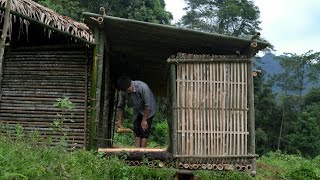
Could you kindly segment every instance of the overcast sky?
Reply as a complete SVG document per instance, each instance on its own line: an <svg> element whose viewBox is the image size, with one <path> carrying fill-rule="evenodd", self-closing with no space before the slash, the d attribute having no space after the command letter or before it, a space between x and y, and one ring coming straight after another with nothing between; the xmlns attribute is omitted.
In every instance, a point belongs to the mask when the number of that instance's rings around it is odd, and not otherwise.
<svg viewBox="0 0 320 180"><path fill-rule="evenodd" d="M310 50L320 52L320 0L254 0L255 4L260 8L260 19L262 22L260 26L262 28L260 36L270 41L275 47L277 56L285 52L302 54ZM184 0L165 0L166 4L166 9L173 14L174 18L173 23L177 22L185 13L183 9L186 5Z"/></svg>

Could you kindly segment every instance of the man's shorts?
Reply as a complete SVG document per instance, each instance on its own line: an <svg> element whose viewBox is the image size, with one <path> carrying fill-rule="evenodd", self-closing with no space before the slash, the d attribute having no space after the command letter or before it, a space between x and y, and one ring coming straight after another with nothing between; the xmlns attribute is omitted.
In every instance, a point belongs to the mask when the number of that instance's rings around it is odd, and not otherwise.
<svg viewBox="0 0 320 180"><path fill-rule="evenodd" d="M136 136L136 137L147 138L149 137L150 130L151 128L152 120L154 116L153 116L148 119L147 118L148 128L145 130L143 130L141 126L141 122L142 122L143 115L141 115L140 112L137 118L134 122L134 126L133 130Z"/></svg>

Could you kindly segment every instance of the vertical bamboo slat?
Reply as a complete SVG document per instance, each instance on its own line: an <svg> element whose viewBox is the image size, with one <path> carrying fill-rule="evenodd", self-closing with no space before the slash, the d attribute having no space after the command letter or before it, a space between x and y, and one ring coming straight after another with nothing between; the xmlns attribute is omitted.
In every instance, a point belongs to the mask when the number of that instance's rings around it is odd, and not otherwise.
<svg viewBox="0 0 320 180"><path fill-rule="evenodd" d="M194 64L190 64L190 91L188 96L189 100L190 111L189 112L189 117L191 118L190 127L190 145L190 154L193 155L194 155L194 137L193 133L194 129L193 127L194 119L194 101L195 96L194 95Z"/></svg>
<svg viewBox="0 0 320 180"><path fill-rule="evenodd" d="M186 125L185 120L186 119L185 114L185 83L185 64L182 64L181 74L182 76L182 81L181 85L183 87L180 89L181 95L181 108L182 114L181 118L182 126L182 154L187 155L186 150L186 133L185 129Z"/></svg>
<svg viewBox="0 0 320 180"><path fill-rule="evenodd" d="M245 128L244 120L246 117L245 118L246 110L247 106L245 100L246 96L245 98L246 91L244 90L246 90L245 85L246 87L245 74L245 65L243 62L241 65L242 70L241 68L242 86L241 88L242 90L241 100L242 104L241 102L242 111L241 122L242 144L242 152L240 153L245 154L245 150L246 146L245 144L246 140L245 137L246 135L244 134L245 132L244 126Z"/></svg>
<svg viewBox="0 0 320 180"><path fill-rule="evenodd" d="M173 141L172 145L173 145L172 149L173 155L177 155L178 154L177 147L178 143L177 139L177 135L178 123L179 120L177 116L178 113L176 112L178 111L177 104L177 98L179 98L179 96L177 96L177 82L176 69L175 64L171 64L170 69L170 80L171 84L172 102L172 115Z"/></svg>
<svg viewBox="0 0 320 180"><path fill-rule="evenodd" d="M245 90L244 99L244 103L246 107L246 109L249 109L248 102L248 95L249 91L248 90L249 86L248 77L247 70L248 72L248 65L245 65L244 68L245 69L244 74L246 82L246 85L244 89ZM248 115L248 110L245 114L244 119L244 132L246 133L248 131L248 119L247 121ZM245 145L245 149L244 147L245 152L243 153L247 154L248 152L248 135L246 134L245 137L245 141L244 139Z"/></svg>
<svg viewBox="0 0 320 180"><path fill-rule="evenodd" d="M177 101L178 107L177 111L178 115L178 126L179 130L178 128L179 135L178 142L182 142L182 123L181 125L182 121L181 119L182 115L182 106L181 97L182 99L181 94L182 96L181 92L182 84L181 79L182 81L181 72L181 68L183 68L179 65L178 67L177 65L177 88L178 86L177 93ZM182 150L182 146L181 144L183 143L180 143L179 148L179 154L182 154L183 156Z"/></svg>
<svg viewBox="0 0 320 180"><path fill-rule="evenodd" d="M190 122L192 122L190 115L189 97L190 79L189 64L185 64L186 70L186 87L185 92L186 90L185 99L185 103L186 109L185 107L186 113L185 113L186 115L186 146L187 154L190 155L190 126Z"/></svg>
<svg viewBox="0 0 320 180"><path fill-rule="evenodd" d="M204 99L203 92L203 63L200 63L200 72L199 76L200 82L200 99L199 103L200 113L200 119L199 123L200 125L200 129L199 133L200 141L199 140L200 144L199 148L200 150L200 154L203 154L203 125L204 121L203 116L203 111L204 111L203 107L203 103Z"/></svg>

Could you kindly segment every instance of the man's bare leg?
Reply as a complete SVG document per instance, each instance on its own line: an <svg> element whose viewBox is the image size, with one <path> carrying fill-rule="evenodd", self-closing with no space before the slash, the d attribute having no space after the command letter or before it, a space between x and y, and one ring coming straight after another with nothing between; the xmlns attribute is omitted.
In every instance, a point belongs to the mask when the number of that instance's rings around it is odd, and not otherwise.
<svg viewBox="0 0 320 180"><path fill-rule="evenodd" d="M141 138L141 147L146 147L148 142L148 139L146 138Z"/></svg>
<svg viewBox="0 0 320 180"><path fill-rule="evenodd" d="M141 141L141 137L135 137L135 145L136 147L140 147Z"/></svg>

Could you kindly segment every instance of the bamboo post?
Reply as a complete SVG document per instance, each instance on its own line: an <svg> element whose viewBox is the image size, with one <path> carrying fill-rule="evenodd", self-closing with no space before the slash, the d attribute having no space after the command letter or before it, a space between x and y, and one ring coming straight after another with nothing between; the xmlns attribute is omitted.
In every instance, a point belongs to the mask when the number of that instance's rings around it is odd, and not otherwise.
<svg viewBox="0 0 320 180"><path fill-rule="evenodd" d="M194 138L194 133L193 135L194 128L194 124L195 120L194 115L194 99L195 101L194 92L194 64L190 64L190 83L191 83L190 87L189 101L190 110L189 115L191 119L190 126L190 139L191 143L190 154L193 155L194 153L194 145L195 147Z"/></svg>
<svg viewBox="0 0 320 180"><path fill-rule="evenodd" d="M10 18L10 13L12 0L7 0L6 6L5 9L4 22L2 32L2 34L0 38L0 100L1 102L2 92L2 88L3 70L4 59L5 43L7 38L8 28L9 30Z"/></svg>
<svg viewBox="0 0 320 180"><path fill-rule="evenodd" d="M185 134L186 143L185 141L186 149L186 154L190 155L189 154L189 123L189 116L188 111L189 113L188 100L187 102L188 98L189 81L189 72L188 67L189 69L189 64L184 64L185 70L185 82L184 95L185 95L184 99L185 121Z"/></svg>
<svg viewBox="0 0 320 180"><path fill-rule="evenodd" d="M248 82L248 104L249 108L248 117L248 126L250 134L249 139L249 153L251 154L255 154L255 128L254 109L254 93L253 78L252 74L253 68L253 63L251 60L248 64L247 74ZM255 162L253 162L252 171L251 171L254 175L256 170Z"/></svg>
<svg viewBox="0 0 320 180"><path fill-rule="evenodd" d="M241 84L242 82L241 89L241 93L242 91L241 98L241 104L240 106L242 111L241 112L241 119L240 117L241 123L241 148L241 155L243 155L245 151L244 149L246 148L245 145L245 140L244 121L244 117L246 113L246 109L247 107L244 100L245 92L245 83L246 85L245 77L244 66L245 66L244 63L241 63Z"/></svg>
<svg viewBox="0 0 320 180"><path fill-rule="evenodd" d="M180 64L181 69L179 69L179 71L181 70L181 82L179 91L180 97L179 95L180 103L179 101L180 107L180 109L181 115L179 120L181 124L181 128L182 132L181 137L181 152L184 156L186 154L185 141L185 108L184 104L185 96L185 70L184 65L186 64Z"/></svg>
<svg viewBox="0 0 320 180"><path fill-rule="evenodd" d="M213 65L213 71L214 69L213 76L213 93L214 97L213 108L214 108L213 115L213 133L214 131L213 138L214 142L213 147L213 155L217 155L218 154L217 151L218 138L217 129L217 120L218 114L219 112L217 107L219 103L219 97L218 93L219 89L218 76L218 72L217 67L219 67L218 63L217 63Z"/></svg>
<svg viewBox="0 0 320 180"><path fill-rule="evenodd" d="M96 133L99 131L97 131L99 124L103 118L101 114L101 100L102 94L101 96L102 90L102 85L103 73L104 55L104 44L105 38L104 33L100 28L99 31L99 41L97 63L97 69L96 88L96 95L95 112L96 110L95 117L95 131ZM98 135L95 135L95 136L96 137Z"/></svg>
<svg viewBox="0 0 320 180"><path fill-rule="evenodd" d="M196 111L195 128L195 138L196 136L195 141L196 142L195 149L195 154L199 155L199 132L198 134L199 130L199 122L198 124L200 117L200 102L199 104L200 99L199 96L200 98L199 91L200 93L199 89L200 85L199 73L200 75L199 68L199 63L197 63L196 66L196 77L197 81L196 86L196 90L195 97L197 98L196 101L196 107L197 113Z"/></svg>
<svg viewBox="0 0 320 180"><path fill-rule="evenodd" d="M86 73L85 80L85 93L84 95L85 99L84 106L85 104L84 117L84 143L85 148L88 148L87 130L88 116L88 87L88 72L89 70L88 65L89 61L88 50L86 51L87 55L85 69L85 75Z"/></svg>
<svg viewBox="0 0 320 180"><path fill-rule="evenodd" d="M178 124L177 115L177 90L176 79L177 81L176 74L176 66L175 64L171 64L170 67L170 75L171 81L170 79L171 84L172 102L172 120L173 138L172 142L173 141L172 153L173 155L177 155L177 142L178 144L177 137L177 127L178 129L177 122Z"/></svg>
<svg viewBox="0 0 320 180"><path fill-rule="evenodd" d="M100 32L98 28L96 28L95 31L95 37L97 45L96 46L94 49L94 54L92 68L91 90L90 113L90 118L89 137L89 145L88 149L91 150L94 148L95 129L95 125L96 109L96 96L97 78L97 74L99 50L99 46L101 46L100 41Z"/></svg>
<svg viewBox="0 0 320 180"><path fill-rule="evenodd" d="M203 86L202 88L203 84L202 79L203 74L202 67L203 64L201 63L199 63L199 118L198 122L199 126L199 132L198 130L199 136L198 135L199 139L199 152L197 153L202 154L203 145L202 144L202 131L203 117L202 119L203 109L202 105L203 97Z"/></svg>
<svg viewBox="0 0 320 180"><path fill-rule="evenodd" d="M110 95L111 95L110 91L111 91L110 72L110 65L109 52L107 48L106 49L107 45L105 45L105 54L106 54L104 58L104 71L103 76L104 74L103 82L102 86L104 86L104 98L103 103L104 101L103 108L103 113L102 111L103 116L101 117L103 120L103 124L104 128L103 129L103 133L104 139L111 139L112 128L111 125L112 117L109 116L109 113L113 113L110 110L110 105L111 105L110 101L111 101ZM103 144L108 147L111 147L111 143L112 144L110 141ZM108 43L106 37L105 38L105 44L107 44Z"/></svg>

